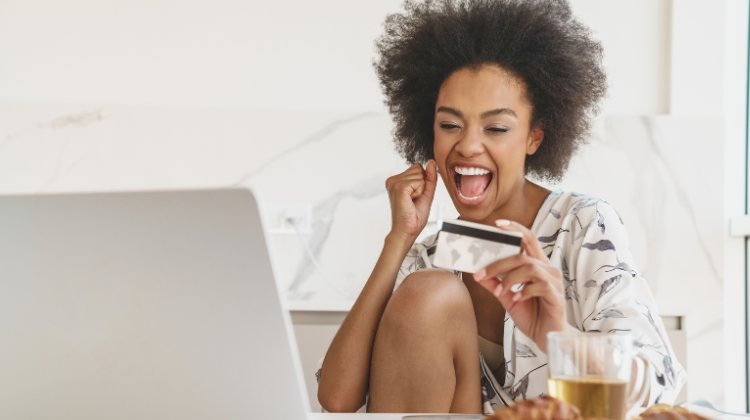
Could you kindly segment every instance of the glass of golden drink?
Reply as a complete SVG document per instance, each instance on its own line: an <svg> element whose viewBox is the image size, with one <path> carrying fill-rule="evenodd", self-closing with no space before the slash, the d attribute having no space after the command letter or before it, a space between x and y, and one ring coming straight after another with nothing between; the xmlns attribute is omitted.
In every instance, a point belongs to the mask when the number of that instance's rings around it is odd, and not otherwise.
<svg viewBox="0 0 750 420"><path fill-rule="evenodd" d="M643 400L644 396L640 386L631 383L631 373L637 368L637 382L642 382L642 374L644 367L642 359L633 356L633 340L630 334L615 334L556 332L548 334L548 351L550 376L548 380L548 389L551 396L577 406L584 418L622 420Z"/></svg>

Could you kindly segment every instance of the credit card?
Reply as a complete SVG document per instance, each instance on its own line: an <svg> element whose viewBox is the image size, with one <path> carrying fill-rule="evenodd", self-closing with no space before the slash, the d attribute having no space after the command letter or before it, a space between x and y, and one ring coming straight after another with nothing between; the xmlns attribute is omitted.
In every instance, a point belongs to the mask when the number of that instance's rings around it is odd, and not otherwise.
<svg viewBox="0 0 750 420"><path fill-rule="evenodd" d="M521 252L521 243L522 235L518 232L502 230L498 228L477 223L460 220L444 220L438 235L437 245L433 258L432 265L437 267L470 273L474 273L495 261Z"/></svg>

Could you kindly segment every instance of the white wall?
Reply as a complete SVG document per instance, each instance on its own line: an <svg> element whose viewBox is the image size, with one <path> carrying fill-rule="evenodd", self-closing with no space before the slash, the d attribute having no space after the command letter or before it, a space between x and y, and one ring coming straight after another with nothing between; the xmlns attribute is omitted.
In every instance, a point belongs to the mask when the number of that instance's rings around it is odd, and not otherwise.
<svg viewBox="0 0 750 420"><path fill-rule="evenodd" d="M0 102L17 102L107 105L233 107L271 109L334 110L382 110L381 96L371 64L374 57L374 40L380 33L384 15L399 8L401 1L353 2L338 0L281 2L140 0L125 3L93 0L43 1L5 0L0 3ZM670 1L639 0L621 1L578 0L573 2L576 13L599 35L605 46L611 89L605 110L611 114L647 114L668 112ZM638 30L633 29L632 22L638 22Z"/></svg>
<svg viewBox="0 0 750 420"><path fill-rule="evenodd" d="M602 109L604 115L632 115L665 114L670 112L670 79L671 75L670 54L672 23L672 2L665 0L635 0L627 1L571 0L575 15L591 28L596 37L601 40L604 47L604 62L609 80L608 94Z"/></svg>
<svg viewBox="0 0 750 420"><path fill-rule="evenodd" d="M381 108L380 93L372 70L373 40L379 32L382 19L387 12L398 8L399 1L352 2L331 0L279 2L227 0L213 1L140 0L125 2L87 0L49 1L4 0L0 5L0 101L43 102L106 105L233 107L270 109L339 110L372 110Z"/></svg>

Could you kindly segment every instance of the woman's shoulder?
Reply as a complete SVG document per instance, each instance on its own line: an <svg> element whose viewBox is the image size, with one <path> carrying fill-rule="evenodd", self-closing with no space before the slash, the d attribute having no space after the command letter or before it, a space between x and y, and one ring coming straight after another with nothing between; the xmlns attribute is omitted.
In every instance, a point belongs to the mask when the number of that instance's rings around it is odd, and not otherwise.
<svg viewBox="0 0 750 420"><path fill-rule="evenodd" d="M542 224L550 224L544 222L552 222L562 228L575 225L577 229L586 229L594 223L603 224L604 222L611 223L615 221L622 224L622 220L617 212L609 202L602 198L593 195L572 191L556 190L551 192L546 204L541 208L544 212L542 220Z"/></svg>
<svg viewBox="0 0 750 420"><path fill-rule="evenodd" d="M592 229L603 230L608 226L617 225L622 226L622 219L612 205L603 198L588 194L571 191L556 190L551 192L545 203L540 210L539 220L534 229L538 236L549 237L556 236L561 232L569 232L576 238L580 239L582 234Z"/></svg>

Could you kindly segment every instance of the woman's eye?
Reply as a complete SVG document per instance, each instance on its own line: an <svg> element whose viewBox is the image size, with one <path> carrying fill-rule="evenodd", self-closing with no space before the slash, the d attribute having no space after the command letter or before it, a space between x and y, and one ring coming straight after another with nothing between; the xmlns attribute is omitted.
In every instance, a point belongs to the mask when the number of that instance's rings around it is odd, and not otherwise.
<svg viewBox="0 0 750 420"><path fill-rule="evenodd" d="M493 133L504 133L508 131L508 129L507 128L499 127L490 127L486 129Z"/></svg>
<svg viewBox="0 0 750 420"><path fill-rule="evenodd" d="M440 123L440 128L446 130L454 130L460 128L458 125L450 123Z"/></svg>

